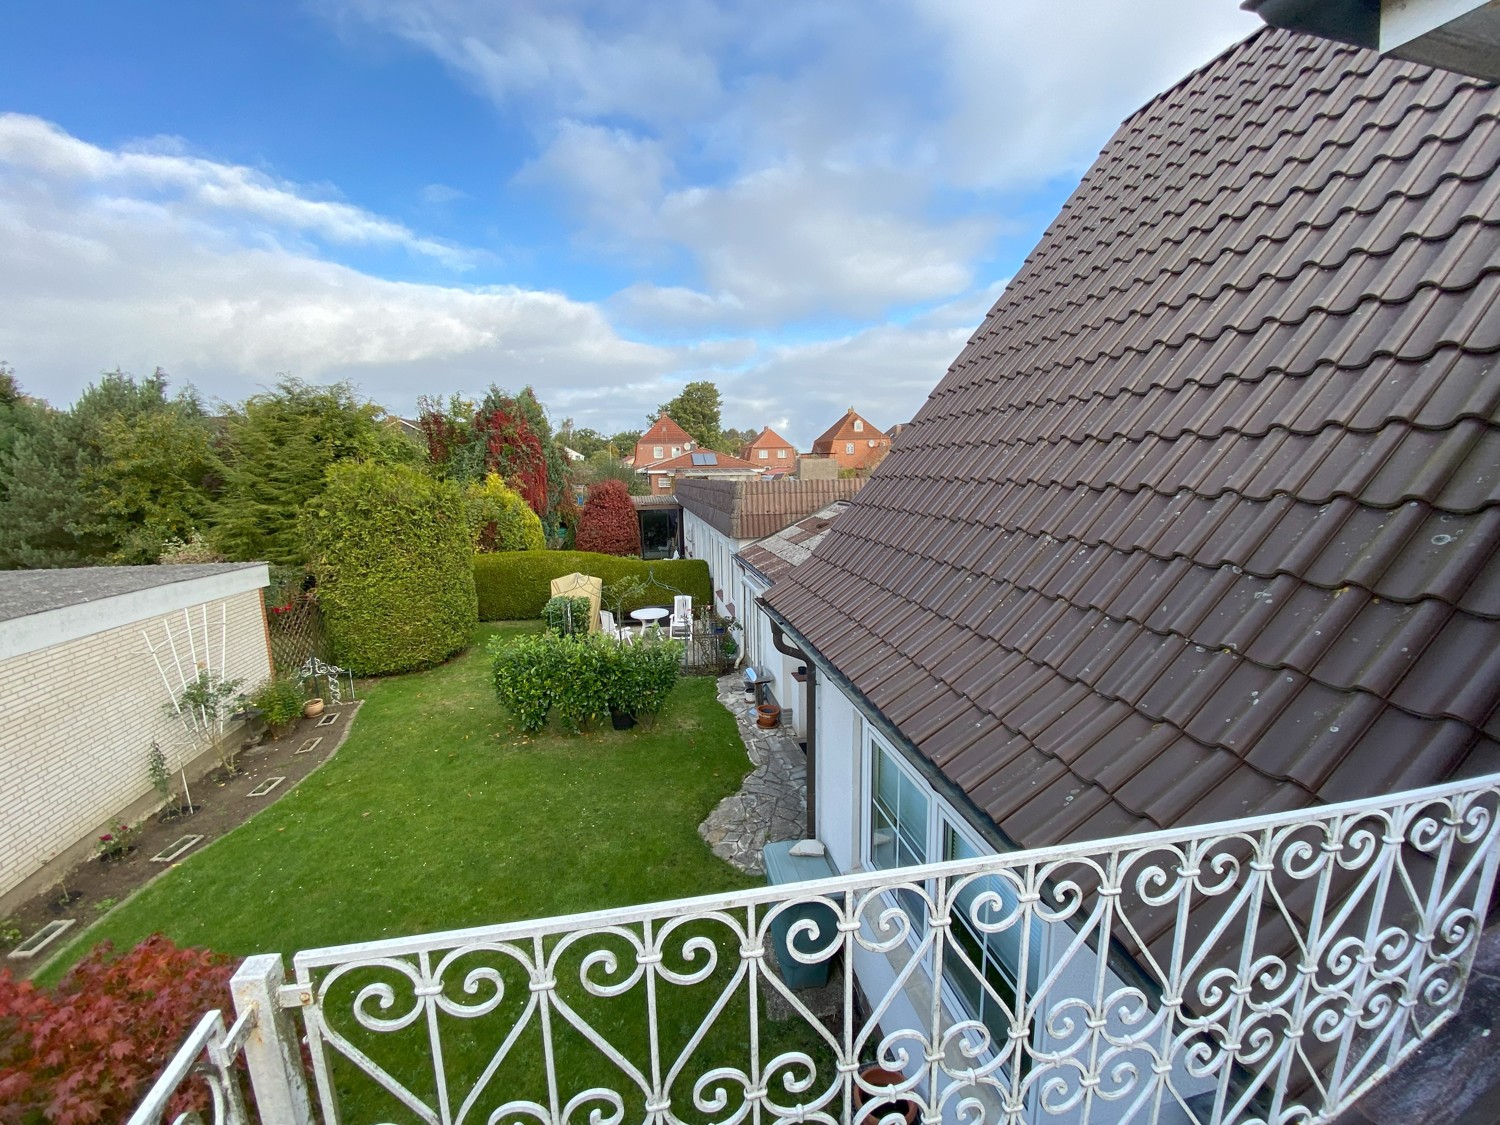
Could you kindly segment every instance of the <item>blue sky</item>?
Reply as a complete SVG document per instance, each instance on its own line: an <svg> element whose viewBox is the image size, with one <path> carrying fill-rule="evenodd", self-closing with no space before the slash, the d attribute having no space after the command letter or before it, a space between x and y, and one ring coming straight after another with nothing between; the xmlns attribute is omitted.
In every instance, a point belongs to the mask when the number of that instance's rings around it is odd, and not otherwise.
<svg viewBox="0 0 1500 1125"><path fill-rule="evenodd" d="M610 431L634 426L691 378L717 380L730 426L772 425L803 446L851 404L883 426L914 413L1117 123L1155 93L1259 26L1230 0L802 0L798 3L431 0L178 0L67 4L12 0L0 15L7 56L0 86L0 351L28 391L65 403L103 370L166 371L212 395L237 400L287 372L318 380L347 378L388 408L409 414L417 396L532 383L555 417Z"/></svg>

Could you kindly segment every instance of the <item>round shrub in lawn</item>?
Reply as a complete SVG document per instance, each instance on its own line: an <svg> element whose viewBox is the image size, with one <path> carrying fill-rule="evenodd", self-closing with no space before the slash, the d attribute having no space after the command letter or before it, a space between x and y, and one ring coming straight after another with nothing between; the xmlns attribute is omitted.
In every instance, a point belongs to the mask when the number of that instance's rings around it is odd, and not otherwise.
<svg viewBox="0 0 1500 1125"><path fill-rule="evenodd" d="M576 537L577 550L622 556L640 555L640 539L638 517L625 485L618 480L608 479L593 485L580 515Z"/></svg>
<svg viewBox="0 0 1500 1125"><path fill-rule="evenodd" d="M441 662L468 645L477 616L470 532L463 498L456 484L436 481L410 466L345 462L329 468L325 490L304 512L319 600L336 663L366 676L414 670Z"/></svg>

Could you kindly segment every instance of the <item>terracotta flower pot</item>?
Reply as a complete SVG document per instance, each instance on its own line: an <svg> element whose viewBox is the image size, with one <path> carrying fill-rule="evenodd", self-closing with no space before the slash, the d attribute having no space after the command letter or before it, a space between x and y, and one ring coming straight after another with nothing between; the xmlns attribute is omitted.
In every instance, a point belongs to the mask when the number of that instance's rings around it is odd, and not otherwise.
<svg viewBox="0 0 1500 1125"><path fill-rule="evenodd" d="M888 1099L879 1094L863 1090L857 1082L853 1089L854 1108L856 1113L870 1100L876 1103L866 1121L874 1125L893 1113L901 1113L908 1125L915 1121L921 1108L916 1101L899 1095ZM879 1087L899 1085L907 1079L901 1072L872 1065L861 1069L860 1078L868 1085Z"/></svg>
<svg viewBox="0 0 1500 1125"><path fill-rule="evenodd" d="M325 706L324 700L320 698L314 698L307 701L304 706L303 711L304 716L311 718L319 716L323 713Z"/></svg>
<svg viewBox="0 0 1500 1125"><path fill-rule="evenodd" d="M762 728L773 728L779 725L779 720L781 709L777 704L761 704L756 707L757 725Z"/></svg>

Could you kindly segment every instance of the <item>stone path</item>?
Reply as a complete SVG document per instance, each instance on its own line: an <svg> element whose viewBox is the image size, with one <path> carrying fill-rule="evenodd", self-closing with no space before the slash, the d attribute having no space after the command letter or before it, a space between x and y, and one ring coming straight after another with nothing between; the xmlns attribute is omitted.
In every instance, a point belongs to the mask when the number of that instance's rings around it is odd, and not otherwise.
<svg viewBox="0 0 1500 1125"><path fill-rule="evenodd" d="M741 674L737 672L718 678L718 700L736 717L742 739L755 769L747 776L739 792L724 799L699 826L699 832L715 854L747 874L764 874L762 847L769 842L803 837L806 823L806 782L804 754L788 728L761 729L748 717Z"/></svg>

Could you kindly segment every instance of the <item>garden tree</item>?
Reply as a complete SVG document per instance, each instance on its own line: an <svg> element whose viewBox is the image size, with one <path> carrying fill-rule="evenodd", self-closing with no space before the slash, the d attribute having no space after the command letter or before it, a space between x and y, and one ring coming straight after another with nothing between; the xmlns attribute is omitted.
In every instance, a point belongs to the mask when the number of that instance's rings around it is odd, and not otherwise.
<svg viewBox="0 0 1500 1125"><path fill-rule="evenodd" d="M3 504L8 492L8 483L11 476L10 463L17 441L24 435L33 433L41 424L46 411L45 405L31 402L24 396L11 368L0 361L0 504Z"/></svg>
<svg viewBox="0 0 1500 1125"><path fill-rule="evenodd" d="M476 403L454 393L445 403L440 396L419 396L417 400L418 410L418 424L427 442L429 463L435 475L442 479L464 482L479 482L486 476L483 444L476 441L475 426Z"/></svg>
<svg viewBox="0 0 1500 1125"><path fill-rule="evenodd" d="M596 453L605 449L609 440L593 428L573 428L571 419L567 419L559 429L557 437L560 442L587 459Z"/></svg>
<svg viewBox="0 0 1500 1125"><path fill-rule="evenodd" d="M556 526L556 510L566 486L565 461L553 437L544 409L529 386L513 396L493 385L477 405L455 395L445 405L437 398L419 398L419 425L428 439L429 459L437 477L463 482L480 481L487 475L494 472L519 493L542 519L545 528Z"/></svg>
<svg viewBox="0 0 1500 1125"><path fill-rule="evenodd" d="M503 551L546 549L546 540L540 519L521 496L507 486L498 474L491 473L481 482L470 482L465 491L466 512L474 551L480 553Z"/></svg>
<svg viewBox="0 0 1500 1125"><path fill-rule="evenodd" d="M724 428L721 432L721 443L715 447L721 451L736 455L759 435L760 430Z"/></svg>
<svg viewBox="0 0 1500 1125"><path fill-rule="evenodd" d="M56 411L16 401L6 407L12 417L4 475L7 485L0 511L0 556L6 566L38 567L153 561L166 538L186 538L207 519L218 478L218 460L211 448L210 422L191 387L169 399L166 377L160 370L140 381L119 371L107 374L86 389L69 411Z"/></svg>
<svg viewBox="0 0 1500 1125"><path fill-rule="evenodd" d="M625 556L640 555L640 535L637 515L624 484L617 480L605 480L591 488L580 516L575 541L578 550Z"/></svg>
<svg viewBox="0 0 1500 1125"><path fill-rule="evenodd" d="M721 441L721 395L715 383L706 380L689 382L676 397L658 407L653 421L663 413L667 413L701 446L718 449Z"/></svg>
<svg viewBox="0 0 1500 1125"><path fill-rule="evenodd" d="M99 461L85 466L81 483L90 497L91 524L97 534L115 543L110 562L134 564L154 562L168 542L190 540L207 522L213 506L213 492L222 481L222 464L214 448L209 419L195 393L187 389L166 408L153 410L131 418L119 413L106 419L98 432Z"/></svg>
<svg viewBox="0 0 1500 1125"><path fill-rule="evenodd" d="M273 390L254 396L229 412L223 488L210 538L216 547L233 560L263 560L293 566L305 561L306 542L298 524L301 509L322 491L329 466L347 461L364 460L384 464L416 464L422 453L413 443L381 424L386 413L378 405L360 400L348 382L320 385L284 377Z"/></svg>
<svg viewBox="0 0 1500 1125"><path fill-rule="evenodd" d="M607 445L612 451L615 457L622 459L633 456L635 447L644 431L640 430L624 430L616 433L608 438Z"/></svg>
<svg viewBox="0 0 1500 1125"><path fill-rule="evenodd" d="M303 527L335 663L367 676L407 671L439 663L468 645L477 617L472 545L463 494L456 483L436 480L412 465L365 462L339 462L328 467L325 488L303 511Z"/></svg>
<svg viewBox="0 0 1500 1125"><path fill-rule="evenodd" d="M586 485L593 485L609 479L620 481L631 495L645 495L649 490L646 478L605 449L601 449L580 465L580 476Z"/></svg>

